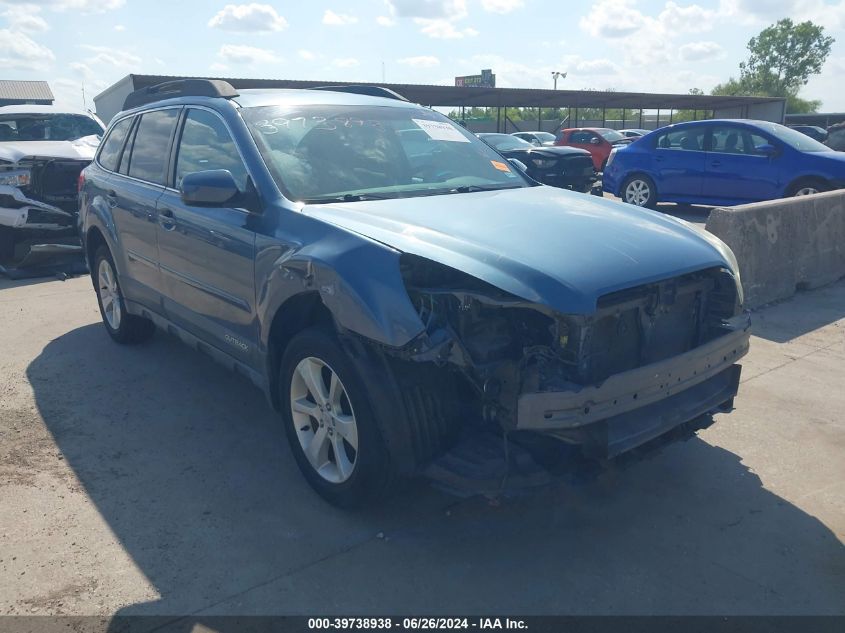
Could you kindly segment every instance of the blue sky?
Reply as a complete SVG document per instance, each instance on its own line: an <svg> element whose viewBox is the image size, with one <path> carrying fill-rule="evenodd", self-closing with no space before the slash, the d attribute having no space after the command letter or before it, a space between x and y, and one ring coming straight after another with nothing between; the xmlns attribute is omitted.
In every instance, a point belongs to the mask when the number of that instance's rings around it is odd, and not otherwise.
<svg viewBox="0 0 845 633"><path fill-rule="evenodd" d="M234 3L188 0L168 2L129 0L0 0L0 78L48 80L60 104L81 106L83 80L90 107L93 96L127 73L239 76L298 79L379 81L400 82L451 84L455 75L473 74L492 67L501 87L552 87L551 71L567 71L568 75L559 88L683 92L695 86L707 90L737 72L749 38L779 18L813 19L838 40L822 75L807 85L802 96L823 100L823 111L845 111L845 0L581 0L388 0Z"/></svg>

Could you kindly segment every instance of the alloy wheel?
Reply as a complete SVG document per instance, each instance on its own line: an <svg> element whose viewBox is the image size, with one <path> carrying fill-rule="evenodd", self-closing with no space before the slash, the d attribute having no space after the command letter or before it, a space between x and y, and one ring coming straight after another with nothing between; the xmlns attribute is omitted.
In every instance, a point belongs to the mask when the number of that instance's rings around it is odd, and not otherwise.
<svg viewBox="0 0 845 633"><path fill-rule="evenodd" d="M306 357L298 363L292 375L290 389L290 402L293 424L303 452L311 466L324 480L337 484L345 482L352 476L357 462L358 442L358 430L355 415L345 387L336 372L320 358Z"/></svg>
<svg viewBox="0 0 845 633"><path fill-rule="evenodd" d="M632 180L627 186L625 190L625 202L641 207L646 205L651 195L650 185L646 182L638 179L639 180Z"/></svg>
<svg viewBox="0 0 845 633"><path fill-rule="evenodd" d="M819 189L809 186L811 187L804 187L798 190L795 194L795 196L802 196L813 195L819 193Z"/></svg>
<svg viewBox="0 0 845 633"><path fill-rule="evenodd" d="M101 259L98 270L98 280L99 294L103 313L108 324L113 330L119 330L122 319L122 313L120 297L120 292L115 273L110 263L107 259Z"/></svg>

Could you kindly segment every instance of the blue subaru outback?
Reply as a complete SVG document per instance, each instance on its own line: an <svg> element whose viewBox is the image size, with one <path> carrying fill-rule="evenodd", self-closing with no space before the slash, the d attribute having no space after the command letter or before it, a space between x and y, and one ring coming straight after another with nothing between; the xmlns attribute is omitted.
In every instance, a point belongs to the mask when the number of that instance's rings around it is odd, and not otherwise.
<svg viewBox="0 0 845 633"><path fill-rule="evenodd" d="M227 82L183 79L132 93L109 127L93 163L83 173L80 191L81 233L106 331L117 343L136 343L151 337L156 325L255 381L276 408L301 471L318 493L335 504L351 507L381 497L393 481L415 473L450 448L456 437L486 433L573 445L589 457L610 458L682 428L695 430L712 422L711 412L730 407L739 382L738 359L748 351L749 331L734 254L720 241L675 219L634 207L537 184L485 143L441 115L381 88L358 86L328 89L237 91Z"/></svg>

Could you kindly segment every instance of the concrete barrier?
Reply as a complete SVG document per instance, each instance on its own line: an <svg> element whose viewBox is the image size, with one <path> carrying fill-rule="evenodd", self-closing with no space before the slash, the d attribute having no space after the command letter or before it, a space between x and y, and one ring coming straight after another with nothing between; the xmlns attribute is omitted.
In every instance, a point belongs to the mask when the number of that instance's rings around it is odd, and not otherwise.
<svg viewBox="0 0 845 633"><path fill-rule="evenodd" d="M835 191L816 195L764 202L713 210L706 224L706 229L721 239L731 247L738 260L747 307L753 308L792 296L796 291L825 285L845 277L845 191Z"/></svg>

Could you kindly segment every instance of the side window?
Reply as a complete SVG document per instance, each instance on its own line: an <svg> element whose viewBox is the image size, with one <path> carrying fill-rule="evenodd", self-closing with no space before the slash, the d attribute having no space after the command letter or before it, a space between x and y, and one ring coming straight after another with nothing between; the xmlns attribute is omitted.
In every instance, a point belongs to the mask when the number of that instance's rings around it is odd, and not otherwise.
<svg viewBox="0 0 845 633"><path fill-rule="evenodd" d="M570 139L571 143L585 144L589 144L591 140L594 136L591 132L587 131L576 131L571 134Z"/></svg>
<svg viewBox="0 0 845 633"><path fill-rule="evenodd" d="M118 163L124 143L132 122L132 117L128 117L115 124L102 144L98 156L98 160L102 167L110 171L117 171Z"/></svg>
<svg viewBox="0 0 845 633"><path fill-rule="evenodd" d="M656 140L656 147L659 149L665 149L689 151L704 151L704 141L706 130L702 127L686 127L681 129L671 130L659 135Z"/></svg>
<svg viewBox="0 0 845 633"><path fill-rule="evenodd" d="M208 170L227 170L231 172L240 190L245 192L248 174L234 142L222 120L216 115L206 110L190 109L186 117L181 137L176 165L176 186L178 187L186 174Z"/></svg>
<svg viewBox="0 0 845 633"><path fill-rule="evenodd" d="M762 136L754 133L747 129L739 126L724 125L712 127L711 147L710 151L718 153L746 155L763 155L757 148L763 145L770 144L768 140Z"/></svg>
<svg viewBox="0 0 845 633"><path fill-rule="evenodd" d="M157 184L165 184L165 171L168 155L170 141L179 113L179 109L165 109L142 114L135 135L128 172L129 176Z"/></svg>
<svg viewBox="0 0 845 633"><path fill-rule="evenodd" d="M845 150L845 129L838 129L840 130L835 130L830 133L826 142L827 145L833 149L840 151Z"/></svg>

